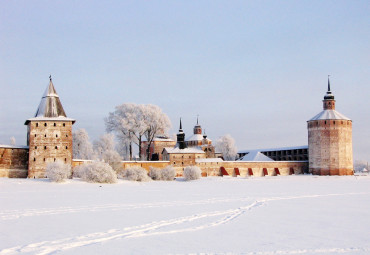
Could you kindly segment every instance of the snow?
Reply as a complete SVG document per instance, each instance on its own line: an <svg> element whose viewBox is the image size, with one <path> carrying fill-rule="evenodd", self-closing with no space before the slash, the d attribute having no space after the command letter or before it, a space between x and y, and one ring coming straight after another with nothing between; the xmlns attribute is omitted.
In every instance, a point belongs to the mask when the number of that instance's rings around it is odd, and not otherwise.
<svg viewBox="0 0 370 255"><path fill-rule="evenodd" d="M274 161L274 160L266 156L260 152L258 151L251 151L246 155L241 158L240 161L256 161L263 162L270 161Z"/></svg>
<svg viewBox="0 0 370 255"><path fill-rule="evenodd" d="M30 121L72 121L74 124L75 120L75 119L70 118L62 116L56 117L47 117L39 116L41 117L36 117L28 119L26 122L27 124Z"/></svg>
<svg viewBox="0 0 370 255"><path fill-rule="evenodd" d="M335 110L324 110L318 114L308 121L321 120L350 120L350 119L342 114Z"/></svg>
<svg viewBox="0 0 370 255"><path fill-rule="evenodd" d="M199 134L193 134L192 136L185 140L188 141L202 141L204 139L203 135Z"/></svg>
<svg viewBox="0 0 370 255"><path fill-rule="evenodd" d="M257 254L261 255L282 254L370 254L369 234L370 224L370 176L321 176L299 175L289 176L241 178L210 177L187 182L182 179L174 181L155 181L143 183L120 181L116 184L93 184L74 179L62 184L53 183L43 179L16 179L0 178L0 254L16 254L20 253L33 254Z"/></svg>
<svg viewBox="0 0 370 255"><path fill-rule="evenodd" d="M171 147L167 147L163 149L167 151L167 153L172 154L194 154L192 153L200 154L204 154L204 151L196 147L188 147L190 148L181 149L178 147L173 148Z"/></svg>

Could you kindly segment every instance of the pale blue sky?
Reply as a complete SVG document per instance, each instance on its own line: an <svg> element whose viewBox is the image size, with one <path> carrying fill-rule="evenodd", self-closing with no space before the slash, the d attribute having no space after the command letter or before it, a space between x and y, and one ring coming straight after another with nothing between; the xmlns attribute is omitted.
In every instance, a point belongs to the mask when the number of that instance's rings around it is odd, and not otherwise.
<svg viewBox="0 0 370 255"><path fill-rule="evenodd" d="M74 128L85 128L93 140L105 132L103 119L117 105L128 102L157 104L169 115L174 127L171 132L176 133L181 115L187 136L191 134L198 113L202 125L211 139L215 140L220 136L229 133L237 140L238 149L246 149L301 145L307 144L306 121L322 110L322 101L327 85L327 75L331 74L332 89L337 99L337 110L353 120L354 159L370 160L370 100L370 1L0 1L0 105L0 143L9 143L9 137L15 136L18 144L26 144L26 128L23 121L33 116L48 82L49 73L53 76L53 81L68 116L77 120Z"/></svg>

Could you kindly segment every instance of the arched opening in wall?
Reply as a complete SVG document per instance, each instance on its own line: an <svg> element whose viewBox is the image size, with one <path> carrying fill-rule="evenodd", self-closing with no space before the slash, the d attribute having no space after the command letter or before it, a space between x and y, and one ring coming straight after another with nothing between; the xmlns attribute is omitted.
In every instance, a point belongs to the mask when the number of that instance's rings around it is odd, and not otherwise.
<svg viewBox="0 0 370 255"><path fill-rule="evenodd" d="M35 157L33 161L36 161L36 159Z"/></svg>
<svg viewBox="0 0 370 255"><path fill-rule="evenodd" d="M56 123L54 123L54 128L56 125Z"/></svg>
<svg viewBox="0 0 370 255"><path fill-rule="evenodd" d="M56 147L55 145L55 149L58 149L57 145Z"/></svg>
<svg viewBox="0 0 370 255"><path fill-rule="evenodd" d="M229 175L225 168L222 166L220 168L220 176L228 176Z"/></svg>
<svg viewBox="0 0 370 255"><path fill-rule="evenodd" d="M235 167L237 168L234 168L234 175L232 175L236 177L241 175L240 174L239 168Z"/></svg>
<svg viewBox="0 0 370 255"><path fill-rule="evenodd" d="M289 175L293 175L294 173L294 169L295 168L291 167L290 166Z"/></svg>
<svg viewBox="0 0 370 255"><path fill-rule="evenodd" d="M252 168L248 168L248 174L249 176L253 176L253 172Z"/></svg>
<svg viewBox="0 0 370 255"><path fill-rule="evenodd" d="M37 149L37 146L35 146L35 149Z"/></svg>
<svg viewBox="0 0 370 255"><path fill-rule="evenodd" d="M54 158L54 163L56 160L56 158Z"/></svg>
<svg viewBox="0 0 370 255"><path fill-rule="evenodd" d="M44 149L47 149L47 146L44 146Z"/></svg>
<svg viewBox="0 0 370 255"><path fill-rule="evenodd" d="M44 123L45 128L47 125L47 123Z"/></svg>
<svg viewBox="0 0 370 255"><path fill-rule="evenodd" d="M67 162L67 158L65 158L65 162Z"/></svg>
<svg viewBox="0 0 370 255"><path fill-rule="evenodd" d="M65 123L63 123L63 127L65 127Z"/></svg>
<svg viewBox="0 0 370 255"><path fill-rule="evenodd" d="M56 134L56 138L58 138L58 134Z"/></svg>
<svg viewBox="0 0 370 255"><path fill-rule="evenodd" d="M38 127L38 123L36 123L36 127Z"/></svg>
<svg viewBox="0 0 370 255"><path fill-rule="evenodd" d="M268 174L267 168L263 168L263 176L269 175Z"/></svg>
<svg viewBox="0 0 370 255"><path fill-rule="evenodd" d="M280 175L280 173L279 168L275 168L274 170L275 170L276 175Z"/></svg>
<svg viewBox="0 0 370 255"><path fill-rule="evenodd" d="M68 146L65 146L66 149L68 149Z"/></svg>

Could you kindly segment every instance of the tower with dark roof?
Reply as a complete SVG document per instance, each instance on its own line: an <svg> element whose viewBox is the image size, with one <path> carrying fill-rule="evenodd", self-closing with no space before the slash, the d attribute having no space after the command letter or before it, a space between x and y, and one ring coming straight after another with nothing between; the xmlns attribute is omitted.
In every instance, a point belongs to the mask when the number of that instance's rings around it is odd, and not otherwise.
<svg viewBox="0 0 370 255"><path fill-rule="evenodd" d="M45 172L47 164L56 161L60 161L72 165L72 126L76 120L67 117L64 110L58 95L54 87L51 77L49 77L50 80L34 117L26 120L25 125L27 125L27 144L29 148L28 178L41 178L46 177Z"/></svg>
<svg viewBox="0 0 370 255"><path fill-rule="evenodd" d="M185 141L185 133L183 131L182 126L182 122L180 117L180 124L179 131L177 135L177 142L176 147L180 148L178 149L183 149L187 148Z"/></svg>
<svg viewBox="0 0 370 255"><path fill-rule="evenodd" d="M323 104L323 111L318 114L308 121L307 120L308 130L308 143L309 165L309 171L314 174L323 175L352 175L353 173L352 131L352 121L342 114L335 110L336 103L334 95L331 90L329 77L328 79L328 89L324 97Z"/></svg>

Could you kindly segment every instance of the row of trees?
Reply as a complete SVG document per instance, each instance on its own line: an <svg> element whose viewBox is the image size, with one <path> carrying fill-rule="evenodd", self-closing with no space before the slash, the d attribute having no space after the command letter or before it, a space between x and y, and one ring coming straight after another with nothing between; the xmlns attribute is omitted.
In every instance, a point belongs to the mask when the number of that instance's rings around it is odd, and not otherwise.
<svg viewBox="0 0 370 255"><path fill-rule="evenodd" d="M168 135L168 132L171 127L171 123L167 115L162 112L161 108L155 105L147 104L139 104L127 103L118 106L105 119L105 123L107 134L102 135L99 139L92 144L89 140L88 134L85 129L80 129L73 133L73 157L80 159L96 159L105 161L111 165L122 160L132 160L133 156L133 144L137 145L139 153L139 158L143 159L142 151L143 141L147 141L146 145L147 155L146 160L150 160L149 149L155 137L159 135ZM216 147L224 156L224 160L235 160L236 154L235 140L229 135L225 135L216 142ZM118 145L114 142L118 140Z"/></svg>

